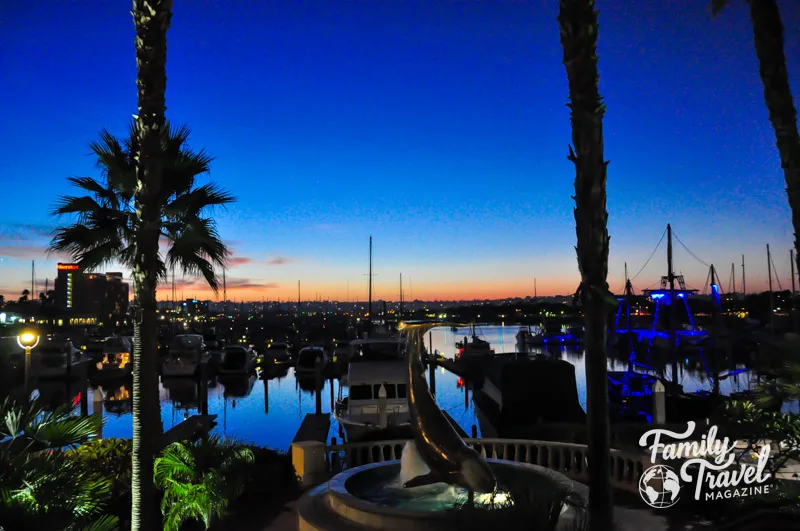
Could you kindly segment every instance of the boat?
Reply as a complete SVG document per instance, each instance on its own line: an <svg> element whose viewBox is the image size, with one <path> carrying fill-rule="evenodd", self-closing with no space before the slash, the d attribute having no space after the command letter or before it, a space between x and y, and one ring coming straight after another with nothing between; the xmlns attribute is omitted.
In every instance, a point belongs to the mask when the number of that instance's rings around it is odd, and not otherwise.
<svg viewBox="0 0 800 531"><path fill-rule="evenodd" d="M462 342L455 343L458 350L455 355L455 361L471 361L493 356L496 352L491 347L490 343L478 337L474 324L471 327L471 338L466 336Z"/></svg>
<svg viewBox="0 0 800 531"><path fill-rule="evenodd" d="M328 356L324 348L317 346L309 346L301 349L298 356L295 368L295 374L302 375L307 375L321 373L328 364Z"/></svg>
<svg viewBox="0 0 800 531"><path fill-rule="evenodd" d="M128 414L132 411L132 398L131 389L128 384L123 383L107 389L100 387L97 390L103 395L103 407L108 413L120 416Z"/></svg>
<svg viewBox="0 0 800 531"><path fill-rule="evenodd" d="M568 423L585 424L586 415L580 404L574 365L564 360L552 359L540 355L533 358L495 357L483 367L484 379L482 386L473 391L472 397L483 437L518 438L534 438L541 435L541 431L551 424Z"/></svg>
<svg viewBox="0 0 800 531"><path fill-rule="evenodd" d="M130 376L132 368L132 342L130 338L122 336L113 336L106 338L102 345L102 355L100 360L95 363L96 372L94 374L94 378L118 378Z"/></svg>
<svg viewBox="0 0 800 531"><path fill-rule="evenodd" d="M384 337L376 337L352 340L348 345L349 351L349 362L380 361L387 361L404 359L407 345L407 339L403 337L393 336L386 336Z"/></svg>
<svg viewBox="0 0 800 531"><path fill-rule="evenodd" d="M44 341L36 348L31 352L31 372L34 377L43 378L60 377L71 376L76 369L75 365L81 361L81 351L75 347L70 340L50 338Z"/></svg>
<svg viewBox="0 0 800 531"><path fill-rule="evenodd" d="M347 375L339 388L339 396L337 400L334 415L345 431L349 442L363 440L379 432L389 438L404 438L410 436L410 419L408 407L407 391L408 369L404 361L374 361L349 364ZM385 419L381 415L382 395L385 391ZM343 396L343 390L346 386L348 395Z"/></svg>
<svg viewBox="0 0 800 531"><path fill-rule="evenodd" d="M271 365L291 363L292 359L290 351L290 347L287 343L279 342L270 342L261 358L262 360L262 367L267 367Z"/></svg>
<svg viewBox="0 0 800 531"><path fill-rule="evenodd" d="M555 319L553 320L547 320L537 333L529 335L526 339L527 346L547 346L552 345L575 346L583 344L583 326L579 323L569 323L563 324Z"/></svg>
<svg viewBox="0 0 800 531"><path fill-rule="evenodd" d="M163 363L162 374L166 377L181 377L194 376L198 371L201 365L207 363L210 358L210 354L206 351L202 335L196 334L182 334L174 337L170 345L167 360Z"/></svg>
<svg viewBox="0 0 800 531"><path fill-rule="evenodd" d="M247 375L254 371L257 359L255 352L250 347L242 345L232 345L224 347L222 354L222 360L217 370L219 374L226 374Z"/></svg>

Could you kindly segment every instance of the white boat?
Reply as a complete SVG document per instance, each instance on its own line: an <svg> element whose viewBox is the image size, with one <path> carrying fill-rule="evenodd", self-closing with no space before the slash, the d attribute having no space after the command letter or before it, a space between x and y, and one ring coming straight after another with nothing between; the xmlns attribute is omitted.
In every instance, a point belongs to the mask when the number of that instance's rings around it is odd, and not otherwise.
<svg viewBox="0 0 800 531"><path fill-rule="evenodd" d="M223 348L221 362L218 368L218 374L239 375L246 375L254 371L257 359L255 352L250 347L242 345L231 345Z"/></svg>
<svg viewBox="0 0 800 531"><path fill-rule="evenodd" d="M395 430L410 429L410 419L407 394L408 368L404 361L375 361L350 364L346 378L339 387L339 395L334 416L346 432L349 441L358 441L372 432L384 430ZM343 396L343 387L347 387L347 395Z"/></svg>
<svg viewBox="0 0 800 531"><path fill-rule="evenodd" d="M73 373L74 365L78 363L82 357L79 349L75 348L71 341L58 339L46 339L40 343L38 347L34 348L31 354L31 371L33 376L41 378L69 376Z"/></svg>
<svg viewBox="0 0 800 531"><path fill-rule="evenodd" d="M295 368L295 374L315 374L323 371L328 363L328 354L322 347L316 346L309 346L301 349L298 356Z"/></svg>
<svg viewBox="0 0 800 531"><path fill-rule="evenodd" d="M132 339L122 336L112 336L107 338L102 345L102 359L95 364L96 370L94 377L99 378L118 378L127 376L131 374L133 357L132 346Z"/></svg>
<svg viewBox="0 0 800 531"><path fill-rule="evenodd" d="M168 357L163 366L162 373L164 377L181 377L194 376L197 372L201 364L207 363L210 358L210 354L206 351L202 335L196 334L182 334L174 337L170 345Z"/></svg>
<svg viewBox="0 0 800 531"><path fill-rule="evenodd" d="M376 361L388 361L402 359L405 357L407 342L405 337L388 336L386 337L375 337L367 339L357 339L350 342L348 346L349 350L349 362Z"/></svg>

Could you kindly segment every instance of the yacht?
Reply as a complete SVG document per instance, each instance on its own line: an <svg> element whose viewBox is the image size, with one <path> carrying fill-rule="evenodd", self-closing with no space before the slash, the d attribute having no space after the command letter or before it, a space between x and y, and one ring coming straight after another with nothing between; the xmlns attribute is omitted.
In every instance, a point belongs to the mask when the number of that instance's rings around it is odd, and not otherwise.
<svg viewBox="0 0 800 531"><path fill-rule="evenodd" d="M179 377L194 376L202 364L206 364L209 360L210 356L206 350L203 340L203 336L198 334L182 334L174 337L169 347L169 352L167 360L163 363L163 376L168 377Z"/></svg>
<svg viewBox="0 0 800 531"><path fill-rule="evenodd" d="M95 365L96 369L95 378L116 378L125 377L131 374L132 366L132 342L131 338L120 336L112 336L107 338L102 345L102 357Z"/></svg>
<svg viewBox="0 0 800 531"><path fill-rule="evenodd" d="M410 420L407 393L408 367L404 361L370 361L349 364L347 375L340 386L334 416L344 429L349 442L362 440L373 434L386 431L400 432L405 431L410 432ZM381 416L382 388L385 392L385 420ZM343 396L343 387L347 387L347 395Z"/></svg>
<svg viewBox="0 0 800 531"><path fill-rule="evenodd" d="M309 346L301 349L298 356L295 368L295 374L314 374L322 372L328 363L328 356L326 352L322 347L316 346Z"/></svg>
<svg viewBox="0 0 800 531"><path fill-rule="evenodd" d="M50 338L41 342L37 348L33 349L31 356L32 375L41 378L69 376L73 374L73 369L78 370L75 366L81 359L81 354L79 349L75 348L71 341L67 340Z"/></svg>
<svg viewBox="0 0 800 531"><path fill-rule="evenodd" d="M582 324L577 322L563 324L556 319L546 321L541 329L536 334L528 335L526 339L527 346L547 346L552 345L575 346L583 344L583 328Z"/></svg>
<svg viewBox="0 0 800 531"><path fill-rule="evenodd" d="M265 367L266 366L277 364L282 364L291 362L290 346L286 343L278 342L270 342L267 346L262 358Z"/></svg>
<svg viewBox="0 0 800 531"><path fill-rule="evenodd" d="M495 353L489 342L479 338L476 332L474 325L471 325L471 337L465 336L463 341L456 343L457 350L455 357L456 361L469 361L486 357L491 357Z"/></svg>
<svg viewBox="0 0 800 531"><path fill-rule="evenodd" d="M407 339L403 337L389 336L385 337L376 337L365 339L357 339L350 342L348 346L350 362L383 361L388 361L402 359L405 357L407 343Z"/></svg>
<svg viewBox="0 0 800 531"><path fill-rule="evenodd" d="M246 375L250 373L255 369L257 358L255 352L250 347L243 345L231 345L223 348L221 362L218 368L218 373L232 375L232 374L241 375Z"/></svg>

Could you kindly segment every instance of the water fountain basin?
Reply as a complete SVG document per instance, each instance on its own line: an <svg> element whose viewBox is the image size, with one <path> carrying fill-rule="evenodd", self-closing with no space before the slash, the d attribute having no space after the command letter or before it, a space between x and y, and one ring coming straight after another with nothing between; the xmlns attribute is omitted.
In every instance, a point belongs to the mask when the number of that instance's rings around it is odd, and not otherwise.
<svg viewBox="0 0 800 531"><path fill-rule="evenodd" d="M588 499L588 488L557 472L535 465L491 459L486 459L498 479L499 494L491 502L490 495L476 495L473 506L468 506L466 490L441 484L402 490L399 480L401 464L399 460L369 464L344 471L327 482L312 489L299 501L298 508L300 530L317 531L380 529L393 530L453 530L464 531L492 529L515 530L581 530L586 528Z"/></svg>

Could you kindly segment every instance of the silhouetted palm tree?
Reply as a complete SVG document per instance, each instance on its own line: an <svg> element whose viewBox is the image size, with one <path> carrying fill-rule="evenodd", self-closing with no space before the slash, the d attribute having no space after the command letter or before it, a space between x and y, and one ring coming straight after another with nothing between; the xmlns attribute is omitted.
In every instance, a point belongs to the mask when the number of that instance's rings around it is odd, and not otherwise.
<svg viewBox="0 0 800 531"><path fill-rule="evenodd" d="M85 270L91 270L112 262L120 263L134 270L134 289L138 314L134 320L134 368L140 373L134 380L134 457L139 438L143 436L138 456L133 459L133 497L136 504L131 520L154 518L149 514L154 494L152 482L153 458L160 427L156 358L157 335L155 293L158 281L164 278L168 268L176 267L188 274L201 274L215 291L219 286L214 266L223 264L229 252L216 231L215 222L205 214L209 208L230 203L234 198L213 184L196 185L197 178L208 171L211 158L203 151L193 152L186 145L190 132L187 127L173 128L166 124L159 144L163 184L151 198L155 221L145 221L140 197L136 195L140 180L137 176L137 161L141 160L136 128L133 124L125 141L117 139L107 131L101 132L100 141L90 144L103 177L100 181L87 177L68 178L86 195L61 196L53 214L72 216L75 223L57 229L50 245L51 250L66 253ZM153 257L142 253L141 236L149 222L155 225L156 247ZM158 251L158 237L165 239L169 247L164 257ZM155 529L157 525L142 524L143 529Z"/></svg>
<svg viewBox="0 0 800 531"><path fill-rule="evenodd" d="M589 431L590 513L590 529L595 530L612 530L613 512L610 482L609 432L606 341L609 304L617 305L616 299L609 294L607 282L609 243L607 228L606 193L606 170L608 162L604 160L602 121L605 109L598 88L599 80L596 51L598 24L593 0L560 0L559 22L564 63L568 80L571 114L573 149L570 145L568 158L575 164L575 211L578 263L582 279L578 292L585 315L585 341L587 388L587 418Z"/></svg>
<svg viewBox="0 0 800 531"><path fill-rule="evenodd" d="M784 29L777 0L747 0L753 29L755 49L759 64L759 71L764 91L764 98L775 134L785 180L788 198L792 215L797 265L800 272L800 241L797 237L800 233L800 136L798 132L797 115L789 81L784 50ZM713 16L717 14L730 4L730 0L711 0L710 4Z"/></svg>

